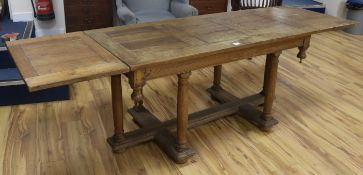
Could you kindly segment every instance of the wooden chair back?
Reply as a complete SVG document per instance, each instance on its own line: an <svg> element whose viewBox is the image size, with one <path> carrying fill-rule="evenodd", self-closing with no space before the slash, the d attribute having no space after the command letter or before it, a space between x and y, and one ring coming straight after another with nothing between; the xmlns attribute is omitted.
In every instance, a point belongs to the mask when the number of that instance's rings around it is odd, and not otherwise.
<svg viewBox="0 0 363 175"><path fill-rule="evenodd" d="M258 8L264 8L277 6L281 6L282 4L282 0L231 0L232 10L236 11L237 10L253 9Z"/></svg>

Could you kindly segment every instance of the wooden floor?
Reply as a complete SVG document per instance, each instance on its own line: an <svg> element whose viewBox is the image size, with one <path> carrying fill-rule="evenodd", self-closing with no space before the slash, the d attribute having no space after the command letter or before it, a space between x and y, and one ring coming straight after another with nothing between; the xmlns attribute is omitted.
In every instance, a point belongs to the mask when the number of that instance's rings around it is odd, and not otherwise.
<svg viewBox="0 0 363 175"><path fill-rule="evenodd" d="M76 84L72 88L72 100L68 101L8 107L0 107L0 172L5 175L42 174L48 175L59 174L87 175L126 174L186 174L232 174L324 174L328 175L337 174L346 175L363 174L363 37L351 36L341 32L333 32L313 36L308 59L301 65L296 57L297 49L284 52L281 57L274 114L280 122L271 133L263 133L237 116L231 116L188 131L188 138L197 155L185 165L174 164L154 143L147 143L131 148L120 154L113 154L106 142L106 137L111 135L113 130L110 99L110 80L107 78ZM244 60L224 66L222 86L237 96L243 97L257 92L261 89L264 62L263 56L249 60ZM146 106L162 120L173 118L176 112L176 77L168 77L148 82L144 90ZM196 71L192 74L189 109L193 112L210 107L216 104L204 90L212 84L212 68ZM125 77L123 83L126 108L133 106L130 98L131 90ZM131 121L131 116L127 114L126 129L130 131L138 127Z"/></svg>

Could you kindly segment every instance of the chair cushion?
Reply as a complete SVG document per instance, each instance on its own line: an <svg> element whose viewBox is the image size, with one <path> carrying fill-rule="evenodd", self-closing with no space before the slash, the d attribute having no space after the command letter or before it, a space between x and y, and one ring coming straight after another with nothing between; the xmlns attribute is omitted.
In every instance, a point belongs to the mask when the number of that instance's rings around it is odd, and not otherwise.
<svg viewBox="0 0 363 175"><path fill-rule="evenodd" d="M138 20L138 23L149 22L154 21L158 21L168 19L172 19L176 18L173 14L168 11L143 11L141 12L136 12L135 15Z"/></svg>
<svg viewBox="0 0 363 175"><path fill-rule="evenodd" d="M125 0L123 1L129 9L135 13L135 12L144 11L168 11L170 7L170 0Z"/></svg>

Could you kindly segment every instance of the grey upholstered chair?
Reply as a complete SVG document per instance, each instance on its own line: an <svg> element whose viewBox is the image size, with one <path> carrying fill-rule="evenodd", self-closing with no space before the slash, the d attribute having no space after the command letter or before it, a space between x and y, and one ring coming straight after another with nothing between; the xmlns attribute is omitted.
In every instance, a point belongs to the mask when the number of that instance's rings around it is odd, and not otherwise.
<svg viewBox="0 0 363 175"><path fill-rule="evenodd" d="M117 9L116 10L118 18L116 22L117 25L123 25L162 20L169 19L177 18L181 17L194 16L198 15L197 9L189 5L189 0L116 0L116 5Z"/></svg>

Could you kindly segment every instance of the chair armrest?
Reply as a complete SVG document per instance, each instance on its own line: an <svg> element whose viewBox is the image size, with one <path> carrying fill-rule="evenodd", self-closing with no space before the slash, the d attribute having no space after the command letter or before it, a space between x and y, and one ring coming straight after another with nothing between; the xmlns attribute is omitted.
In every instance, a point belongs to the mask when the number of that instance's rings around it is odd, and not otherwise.
<svg viewBox="0 0 363 175"><path fill-rule="evenodd" d="M128 24L133 24L137 23L137 18L136 18L134 13L131 11L130 10L125 4L121 2L122 3L118 3L116 0L117 11L117 15L123 24L127 25Z"/></svg>
<svg viewBox="0 0 363 175"><path fill-rule="evenodd" d="M198 14L198 10L192 6L187 3L186 3L181 0L172 0L170 10L171 8L171 13L178 18L182 17L193 16L197 16Z"/></svg>

